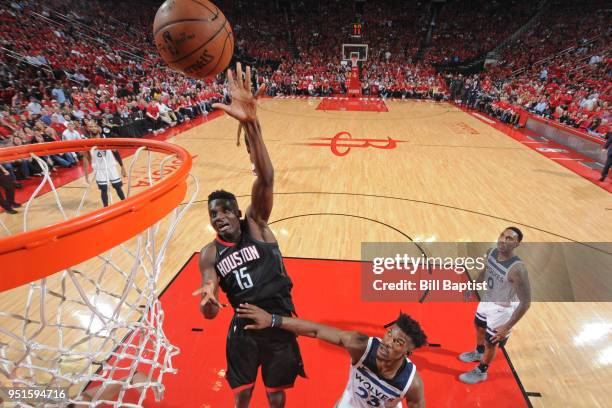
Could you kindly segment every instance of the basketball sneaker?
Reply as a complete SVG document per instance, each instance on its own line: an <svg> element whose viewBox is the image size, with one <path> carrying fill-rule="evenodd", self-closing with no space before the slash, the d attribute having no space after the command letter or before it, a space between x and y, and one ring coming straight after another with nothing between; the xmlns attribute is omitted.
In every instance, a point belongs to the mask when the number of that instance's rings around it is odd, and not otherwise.
<svg viewBox="0 0 612 408"><path fill-rule="evenodd" d="M464 373L459 376L460 381L467 384L475 384L479 382L485 381L487 378L487 372L482 372L477 366L472 370L468 372Z"/></svg>
<svg viewBox="0 0 612 408"><path fill-rule="evenodd" d="M462 361L467 363L474 362L478 362L482 359L483 353L479 353L476 351L472 351L470 352L465 352L459 355L458 358Z"/></svg>

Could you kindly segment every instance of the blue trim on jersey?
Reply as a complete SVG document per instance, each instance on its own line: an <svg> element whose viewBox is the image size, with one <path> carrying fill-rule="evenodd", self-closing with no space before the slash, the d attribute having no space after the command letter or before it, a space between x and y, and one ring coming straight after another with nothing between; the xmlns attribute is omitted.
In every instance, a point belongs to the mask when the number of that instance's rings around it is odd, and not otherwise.
<svg viewBox="0 0 612 408"><path fill-rule="evenodd" d="M504 266L498 263L494 258L493 260L489 262L489 264L491 267L491 268L496 270L501 274L504 276L507 274L507 271L499 268L503 267Z"/></svg>
<svg viewBox="0 0 612 408"><path fill-rule="evenodd" d="M374 337L371 337L368 339L368 343L366 349L363 354L359 360L356 364L352 364L354 367L361 366L368 355L373 342Z"/></svg>
<svg viewBox="0 0 612 408"><path fill-rule="evenodd" d="M373 336L370 349L363 361L363 366L367 367L370 371L370 376L362 373L384 390L397 397L399 397L398 391L389 391L387 387L383 386L380 382L384 382L389 386L393 387L401 393L411 379L413 371L415 371L415 366L413 363L406 359L404 364L396 374L393 379L389 380L382 378L378 376L378 370L376 364L376 357L378 348L380 344L380 339ZM376 376L376 380L370 377L371 375ZM361 368L357 369L361 372Z"/></svg>
<svg viewBox="0 0 612 408"><path fill-rule="evenodd" d="M497 259L497 255L498 251L496 247L493 251L491 251L490 255L495 262L499 265L500 265L509 270L513 265L515 263L521 259L519 257L515 255L508 259L503 261L498 261Z"/></svg>
<svg viewBox="0 0 612 408"><path fill-rule="evenodd" d="M371 381L385 392L397 398L401 395L397 393L397 392L390 389L381 383L378 378L375 377L362 367L357 368L357 370Z"/></svg>
<svg viewBox="0 0 612 408"><path fill-rule="evenodd" d="M121 183L121 178L115 178L117 179L112 179L110 180L110 184L113 185ZM96 181L97 185L100 186L106 186L109 184L107 179L103 181Z"/></svg>

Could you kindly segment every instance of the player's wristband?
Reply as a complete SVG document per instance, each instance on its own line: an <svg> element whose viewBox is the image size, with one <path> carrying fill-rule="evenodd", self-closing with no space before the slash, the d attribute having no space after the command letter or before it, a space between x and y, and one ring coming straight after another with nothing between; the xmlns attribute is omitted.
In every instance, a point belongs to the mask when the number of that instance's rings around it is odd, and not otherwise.
<svg viewBox="0 0 612 408"><path fill-rule="evenodd" d="M282 316L277 315L273 314L272 316L271 325L272 328L278 328L282 326Z"/></svg>

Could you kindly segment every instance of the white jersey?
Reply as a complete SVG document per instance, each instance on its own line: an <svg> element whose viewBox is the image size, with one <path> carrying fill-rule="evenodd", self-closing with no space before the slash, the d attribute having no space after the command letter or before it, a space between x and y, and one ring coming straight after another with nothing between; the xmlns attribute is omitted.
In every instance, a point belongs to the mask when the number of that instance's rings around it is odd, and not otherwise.
<svg viewBox="0 0 612 408"><path fill-rule="evenodd" d="M92 164L95 174L95 178L98 185L108 185L109 181L112 184L116 184L121 182L121 178L118 169L118 165L111 150L96 150L92 157Z"/></svg>
<svg viewBox="0 0 612 408"><path fill-rule="evenodd" d="M501 261L497 260L498 249L494 248L487 257L487 264L484 278L487 283L487 289L483 294L481 302L492 302L500 306L509 307L516 307L519 302L518 296L512 283L508 279L509 272L515 265L523 262L518 256L514 256L507 260Z"/></svg>
<svg viewBox="0 0 612 408"><path fill-rule="evenodd" d="M402 402L416 374L416 366L407 358L393 379L385 379L379 376L376 364L376 356L380 342L380 338L370 337L367 347L362 357L355 365L351 364L348 383L342 396L335 408L370 408L374 407L395 408L402 408Z"/></svg>

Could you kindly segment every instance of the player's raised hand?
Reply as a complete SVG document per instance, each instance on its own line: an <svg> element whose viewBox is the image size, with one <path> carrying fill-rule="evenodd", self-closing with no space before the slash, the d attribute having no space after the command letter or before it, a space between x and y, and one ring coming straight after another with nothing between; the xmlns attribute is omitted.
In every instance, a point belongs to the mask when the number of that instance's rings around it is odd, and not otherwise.
<svg viewBox="0 0 612 408"><path fill-rule="evenodd" d="M230 105L218 103L213 104L212 107L216 109L220 109L224 111L229 115L241 122L255 121L257 119L256 112L256 98L263 93L265 89L265 85L261 86L256 95L253 95L251 90L252 86L251 79L251 70L249 66L246 67L246 74L244 80L243 77L242 65L239 61L236 66L236 79L231 69L227 70L227 78L232 101Z"/></svg>
<svg viewBox="0 0 612 408"><path fill-rule="evenodd" d="M201 295L202 297L200 304L202 306L206 306L209 302L214 305L221 308L226 307L226 305L219 302L216 298L214 294L215 287L213 280L207 280L203 286L197 290L192 293L193 296Z"/></svg>
<svg viewBox="0 0 612 408"><path fill-rule="evenodd" d="M255 323L245 326L245 329L262 329L271 327L272 319L272 315L257 306L246 303L244 303L239 305L237 312L238 317L251 319Z"/></svg>

